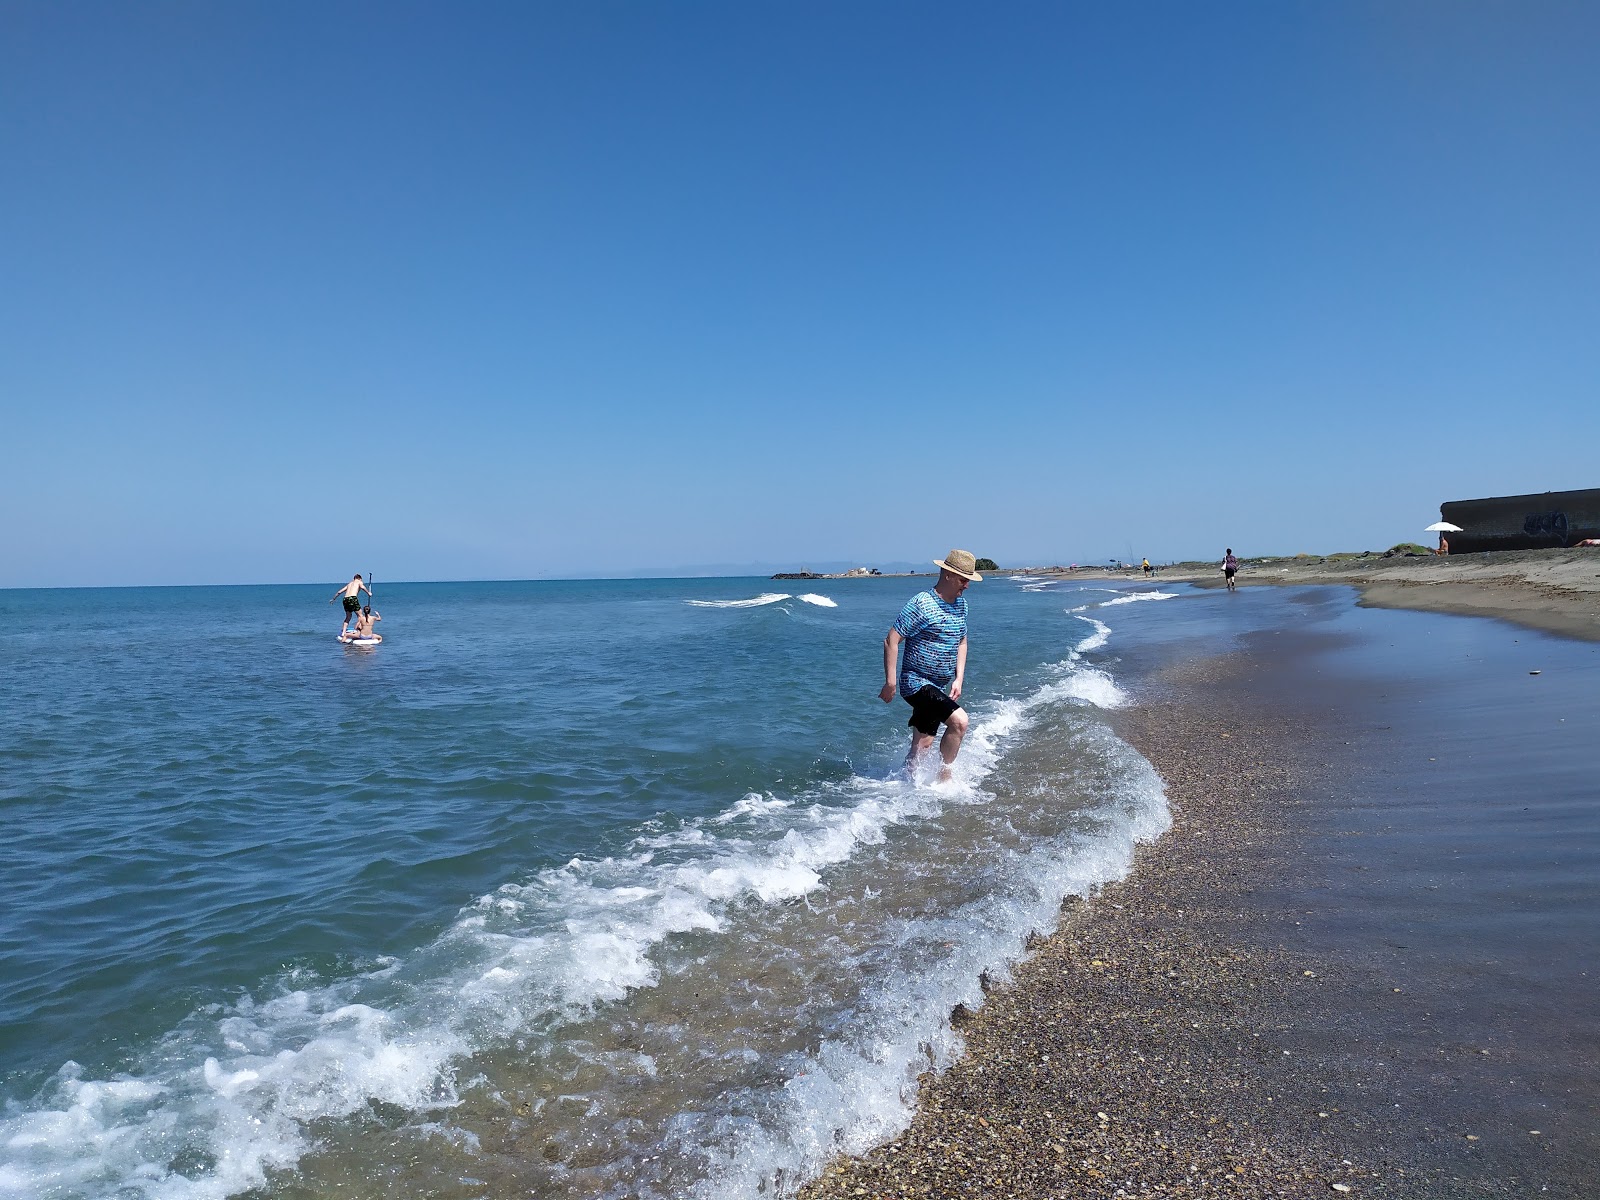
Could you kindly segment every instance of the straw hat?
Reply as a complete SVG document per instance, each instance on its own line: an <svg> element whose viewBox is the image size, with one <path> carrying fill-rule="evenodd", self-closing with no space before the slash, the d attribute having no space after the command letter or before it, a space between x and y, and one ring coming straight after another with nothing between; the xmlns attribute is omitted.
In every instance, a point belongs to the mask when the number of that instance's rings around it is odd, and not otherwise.
<svg viewBox="0 0 1600 1200"><path fill-rule="evenodd" d="M947 555L945 560L934 560L936 566L974 582L982 581L982 576L975 571L976 561L973 554L965 550L953 549Z"/></svg>

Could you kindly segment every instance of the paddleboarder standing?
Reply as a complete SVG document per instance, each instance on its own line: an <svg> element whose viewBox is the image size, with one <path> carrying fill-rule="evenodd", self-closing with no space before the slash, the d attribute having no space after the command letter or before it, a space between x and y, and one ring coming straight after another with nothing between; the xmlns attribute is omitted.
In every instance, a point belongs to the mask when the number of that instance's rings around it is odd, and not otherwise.
<svg viewBox="0 0 1600 1200"><path fill-rule="evenodd" d="M371 593L360 573L356 573L349 583L345 585L330 598L329 602L342 596L344 617L341 633L347 633L352 619L358 618L361 607L359 592L366 591L370 601Z"/></svg>

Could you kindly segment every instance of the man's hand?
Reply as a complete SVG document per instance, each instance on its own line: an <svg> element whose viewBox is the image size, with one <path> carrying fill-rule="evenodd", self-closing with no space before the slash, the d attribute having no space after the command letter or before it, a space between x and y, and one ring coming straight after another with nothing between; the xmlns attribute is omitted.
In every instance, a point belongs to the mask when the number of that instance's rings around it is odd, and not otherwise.
<svg viewBox="0 0 1600 1200"><path fill-rule="evenodd" d="M879 697L883 702L888 703L892 701L895 695L898 686L893 682L887 682L880 691Z"/></svg>
<svg viewBox="0 0 1600 1200"><path fill-rule="evenodd" d="M952 684L947 693L952 700L959 700L962 690L962 680L956 679Z"/></svg>

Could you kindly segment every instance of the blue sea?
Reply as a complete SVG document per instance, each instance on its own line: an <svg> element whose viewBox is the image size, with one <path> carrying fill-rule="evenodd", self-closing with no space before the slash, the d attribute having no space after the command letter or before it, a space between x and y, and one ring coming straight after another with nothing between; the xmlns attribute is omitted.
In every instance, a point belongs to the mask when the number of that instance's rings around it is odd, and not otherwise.
<svg viewBox="0 0 1600 1200"><path fill-rule="evenodd" d="M883 635L903 602L931 578L787 583L753 579L378 585L380 647L343 647L329 586L0 591L0 743L5 905L0 917L0 1195L21 1197L426 1196L754 1196L812 1174L831 1153L873 1145L906 1122L918 1075L959 1051L947 1014L1018 957L1030 932L1052 928L1061 902L1126 873L1134 847L1170 824L1160 779L1104 722L1105 712L1128 702L1111 657L1175 592L992 579L971 593L970 732L952 781L904 773L907 707L880 703Z"/></svg>

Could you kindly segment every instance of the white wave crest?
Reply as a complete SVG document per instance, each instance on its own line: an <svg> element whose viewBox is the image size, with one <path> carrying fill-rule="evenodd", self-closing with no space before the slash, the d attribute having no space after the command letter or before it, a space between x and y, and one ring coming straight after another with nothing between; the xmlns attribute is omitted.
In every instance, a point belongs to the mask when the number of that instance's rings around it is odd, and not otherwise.
<svg viewBox="0 0 1600 1200"><path fill-rule="evenodd" d="M1124 707L1129 703L1129 698L1110 675L1096 668L1077 668L1053 688L1060 697L1081 700L1101 709L1116 709Z"/></svg>
<svg viewBox="0 0 1600 1200"><path fill-rule="evenodd" d="M788 593L765 593L752 598L727 600L686 600L685 603L691 606L710 608L747 608L771 605L792 598Z"/></svg>
<svg viewBox="0 0 1600 1200"><path fill-rule="evenodd" d="M803 602L821 607L836 608L838 604L829 597L813 593L806 593L797 597Z"/></svg>
<svg viewBox="0 0 1600 1200"><path fill-rule="evenodd" d="M1101 603L1098 607L1109 607L1138 602L1178 598L1179 593L1168 593L1157 591L1149 592L1134 592Z"/></svg>
<svg viewBox="0 0 1600 1200"><path fill-rule="evenodd" d="M1067 610L1070 614L1076 615L1094 609L1110 607L1145 601L1178 598L1178 593L1140 592L1123 594L1109 600L1076 606Z"/></svg>
<svg viewBox="0 0 1600 1200"><path fill-rule="evenodd" d="M1083 654L1100 648L1108 642L1111 631L1109 626L1094 618L1075 614L1078 619L1086 622L1094 627L1094 631L1078 642L1074 648L1075 654Z"/></svg>

